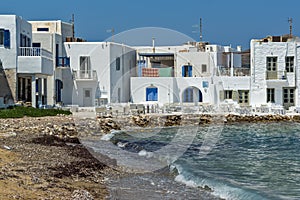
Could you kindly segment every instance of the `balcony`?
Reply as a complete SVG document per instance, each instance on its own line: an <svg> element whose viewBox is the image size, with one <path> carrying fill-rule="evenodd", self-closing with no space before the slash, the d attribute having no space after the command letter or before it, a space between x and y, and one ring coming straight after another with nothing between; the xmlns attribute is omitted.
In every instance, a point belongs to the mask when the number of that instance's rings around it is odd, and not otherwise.
<svg viewBox="0 0 300 200"><path fill-rule="evenodd" d="M266 80L287 80L287 74L285 70L280 70L282 71L266 71Z"/></svg>
<svg viewBox="0 0 300 200"><path fill-rule="evenodd" d="M53 57L52 53L41 48L37 47L21 47L19 48L18 57L18 66L17 71L18 73L33 74L38 74L53 75Z"/></svg>
<svg viewBox="0 0 300 200"><path fill-rule="evenodd" d="M70 67L70 58L68 57L57 57L56 60L56 67Z"/></svg>
<svg viewBox="0 0 300 200"><path fill-rule="evenodd" d="M76 80L90 80L97 81L97 74L96 70L88 70L90 71L82 70L73 70L73 78Z"/></svg>
<svg viewBox="0 0 300 200"><path fill-rule="evenodd" d="M246 67L248 68L242 67L235 67L237 68L233 68L233 76L250 76L250 68ZM218 66L218 72L219 76L231 76L231 68L222 66Z"/></svg>

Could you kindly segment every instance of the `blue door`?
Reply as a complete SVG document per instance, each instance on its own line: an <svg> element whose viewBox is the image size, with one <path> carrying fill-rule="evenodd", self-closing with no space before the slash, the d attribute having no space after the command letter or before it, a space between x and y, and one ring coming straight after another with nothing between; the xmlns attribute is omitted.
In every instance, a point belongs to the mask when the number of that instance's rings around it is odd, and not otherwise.
<svg viewBox="0 0 300 200"><path fill-rule="evenodd" d="M186 66L182 66L182 77L192 77L192 66L190 66L184 65Z"/></svg>
<svg viewBox="0 0 300 200"><path fill-rule="evenodd" d="M146 101L158 101L158 88L154 87L150 87L152 88L146 88Z"/></svg>

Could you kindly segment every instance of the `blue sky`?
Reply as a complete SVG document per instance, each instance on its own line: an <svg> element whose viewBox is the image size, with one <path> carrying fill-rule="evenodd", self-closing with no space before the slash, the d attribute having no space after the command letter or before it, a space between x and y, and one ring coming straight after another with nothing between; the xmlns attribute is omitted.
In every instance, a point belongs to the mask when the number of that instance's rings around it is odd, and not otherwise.
<svg viewBox="0 0 300 200"><path fill-rule="evenodd" d="M287 0L283 1L269 0L226 0L187 0L183 1L173 0L153 0L149 1L139 0L112 0L108 1L94 0L51 0L47 1L35 0L28 0L24 1L16 0L1 1L0 14L16 14L28 20L43 20L60 19L64 21L70 21L72 14L75 13L75 26L76 36L84 38L90 41L101 41L111 36L106 30L114 27L116 34L130 29L145 27L160 27L175 30L187 35L195 40L199 40L199 30L191 26L198 24L201 16L203 21L203 40L218 44L227 45L242 45L244 49L249 47L249 42L251 38L260 38L270 35L281 35L289 32L288 18L293 17L293 34L300 36L300 11L300 0ZM193 33L193 31L198 31L198 33ZM149 41L152 39L144 38Z"/></svg>

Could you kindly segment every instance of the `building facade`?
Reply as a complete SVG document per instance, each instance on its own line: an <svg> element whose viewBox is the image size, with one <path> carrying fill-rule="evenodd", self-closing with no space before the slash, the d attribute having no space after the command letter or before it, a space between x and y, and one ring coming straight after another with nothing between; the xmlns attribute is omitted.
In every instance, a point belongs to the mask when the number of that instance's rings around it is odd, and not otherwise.
<svg viewBox="0 0 300 200"><path fill-rule="evenodd" d="M254 106L270 103L281 105L286 109L294 106L299 107L300 102L299 87L300 82L299 77L299 61L300 55L298 50L300 42L299 38L295 37L292 37L288 36L270 36L266 38L257 40L251 40L251 61L252 59L251 68L251 92L252 96L251 101Z"/></svg>
<svg viewBox="0 0 300 200"><path fill-rule="evenodd" d="M147 104L172 104L170 103L197 105L200 103L218 105L226 99L234 100L241 105L250 105L249 101L250 81L250 66L243 65L242 58L243 53L240 47L235 49L228 46L212 45L205 43L193 43L180 46L162 47L147 47L137 48L138 62L137 71L138 77L131 77L131 93L133 102Z"/></svg>
<svg viewBox="0 0 300 200"><path fill-rule="evenodd" d="M0 15L1 22L0 27L0 45L1 75L1 84L5 87L1 87L0 98L0 103L7 106L8 105L13 104L18 101L26 102L35 107L41 104L47 104L47 99L49 95L48 78L53 76L52 59L52 53L40 47L32 47L32 27L30 23L15 15Z"/></svg>
<svg viewBox="0 0 300 200"><path fill-rule="evenodd" d="M168 104L194 105L205 104L219 106L226 102L232 102L239 107L250 107L254 108L269 105L281 106L286 109L300 107L300 57L299 50L300 39L291 35L277 36L269 36L265 38L251 40L249 51L242 51L241 47L233 48L229 46L214 45L204 42L191 42L178 46L143 46L132 47L111 42L87 42L74 36L74 24L63 22L59 20L47 21L27 21L16 15L0 15L0 108L20 102L28 103L34 107L38 107L60 103L64 105L76 105L85 107L96 106L118 103L140 103L145 105L156 104L161 106Z"/></svg>
<svg viewBox="0 0 300 200"><path fill-rule="evenodd" d="M70 73L65 75L63 82L64 87L62 91L63 96L62 99L65 105L77 105L85 107L104 105L111 103L125 103L130 102L130 77L135 76L135 71L133 70L136 62L136 52L133 48L120 44L108 42L66 42L65 47L67 55L70 59Z"/></svg>

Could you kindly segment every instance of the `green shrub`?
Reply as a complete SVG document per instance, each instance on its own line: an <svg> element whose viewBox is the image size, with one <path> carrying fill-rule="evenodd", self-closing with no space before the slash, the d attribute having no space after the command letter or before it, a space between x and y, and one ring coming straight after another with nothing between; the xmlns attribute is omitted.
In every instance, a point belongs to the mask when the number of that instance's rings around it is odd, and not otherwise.
<svg viewBox="0 0 300 200"><path fill-rule="evenodd" d="M51 116L55 116L61 114L68 115L73 114L69 111L62 110L56 109L39 109L31 107L25 107L19 106L21 107L15 107L7 109L4 109L0 110L0 118L21 118L25 116L32 117L38 117Z"/></svg>

